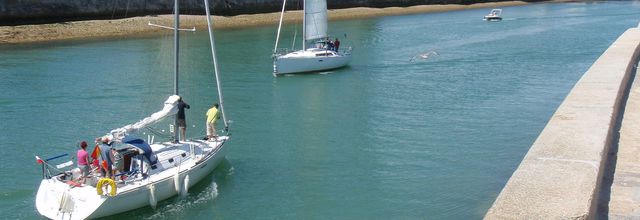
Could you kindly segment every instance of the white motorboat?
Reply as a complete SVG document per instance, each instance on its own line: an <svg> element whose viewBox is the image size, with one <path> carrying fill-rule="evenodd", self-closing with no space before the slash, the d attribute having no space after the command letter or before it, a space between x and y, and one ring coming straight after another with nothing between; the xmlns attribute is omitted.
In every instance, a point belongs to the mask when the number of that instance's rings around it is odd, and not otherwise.
<svg viewBox="0 0 640 220"><path fill-rule="evenodd" d="M213 139L189 139L185 141L178 142L176 132L173 132L173 139L165 142L154 142L155 136L147 136L146 140L138 137L140 132L165 119L173 116L177 113L178 93L178 35L179 28L178 1L175 0L175 24L173 28L175 33L175 54L176 58L175 69L175 94L170 96L165 102L163 109L138 122L110 131L105 137L111 140L111 146L119 152L123 159L124 169L113 179L100 177L96 168L92 171L83 184L79 181L80 173L79 168L69 169L73 165L72 161L56 165L52 164L54 160L65 156L65 154L44 160L36 155L37 162L42 164L43 176L36 197L36 208L41 215L51 219L86 219L104 217L147 206L155 207L158 202L180 194L186 194L190 187L196 184L213 171L216 166L226 157L227 149L223 146L229 139L228 135L219 136ZM220 110L224 123L226 133L228 126L225 116L217 68L213 35L211 28L208 2L205 0L205 4L209 26L209 30L220 105Z"/></svg>
<svg viewBox="0 0 640 220"><path fill-rule="evenodd" d="M302 49L291 52L287 49L278 49L278 44L286 2L286 0L284 0L273 55L273 75L320 71L334 69L346 66L351 60L352 47L340 47L346 49L335 48L334 43L328 39L327 30L327 7L326 0L304 0L304 7Z"/></svg>
<svg viewBox="0 0 640 220"><path fill-rule="evenodd" d="M492 9L490 13L488 15L484 16L484 20L489 21L501 21L502 19L501 15L502 11L502 9Z"/></svg>

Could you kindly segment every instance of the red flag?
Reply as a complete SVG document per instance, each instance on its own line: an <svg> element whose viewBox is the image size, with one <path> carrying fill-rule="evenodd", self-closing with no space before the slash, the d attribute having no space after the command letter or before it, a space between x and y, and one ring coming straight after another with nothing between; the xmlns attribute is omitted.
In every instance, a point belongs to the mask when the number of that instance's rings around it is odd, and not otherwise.
<svg viewBox="0 0 640 220"><path fill-rule="evenodd" d="M36 160L36 161L38 164L42 164L44 162L39 156L35 156Z"/></svg>
<svg viewBox="0 0 640 220"><path fill-rule="evenodd" d="M92 153L91 156L93 160L97 160L99 155L101 154L100 150L99 145L96 144Z"/></svg>

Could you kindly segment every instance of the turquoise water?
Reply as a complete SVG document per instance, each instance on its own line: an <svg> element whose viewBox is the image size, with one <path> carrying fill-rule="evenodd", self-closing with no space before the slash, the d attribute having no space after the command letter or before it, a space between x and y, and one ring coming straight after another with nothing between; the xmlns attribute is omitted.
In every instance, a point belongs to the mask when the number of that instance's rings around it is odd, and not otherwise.
<svg viewBox="0 0 640 220"><path fill-rule="evenodd" d="M232 139L228 159L207 178L192 189L186 198L174 198L160 203L157 209L143 208L115 216L110 219L151 219L155 218L228 219L477 219L483 216L552 114L575 83L604 50L626 29L637 26L640 19L640 1L544 4L503 8L505 21L490 23L480 20L490 9L472 10L331 22L330 33L341 38L342 44L354 46L354 59L349 67L324 73L273 78L270 55L275 37L276 26L216 31L216 35L227 114L231 121ZM162 101L173 92L172 34L159 37L62 42L0 47L0 119L3 131L0 137L0 216L7 219L39 219L34 202L41 175L33 154L51 156L64 152L74 152L77 141L92 139L120 126L134 122L161 108ZM204 136L204 114L208 106L217 100L206 32L182 34L182 55L181 94L192 107L187 113L188 136ZM422 60L411 57L435 50L439 54ZM293 35L290 31L282 38L283 45L291 43Z"/></svg>

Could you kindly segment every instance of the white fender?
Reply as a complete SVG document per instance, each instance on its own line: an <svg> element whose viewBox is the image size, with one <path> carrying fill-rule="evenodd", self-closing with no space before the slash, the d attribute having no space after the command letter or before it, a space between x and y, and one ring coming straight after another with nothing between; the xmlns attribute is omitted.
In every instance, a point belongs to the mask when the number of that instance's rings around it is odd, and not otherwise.
<svg viewBox="0 0 640 220"><path fill-rule="evenodd" d="M179 173L176 173L174 176L174 183L175 189L177 193L180 193L181 189L180 183L181 183L179 176Z"/></svg>
<svg viewBox="0 0 640 220"><path fill-rule="evenodd" d="M189 175L186 175L184 181L184 188L181 193L181 194L183 197L187 195L189 186Z"/></svg>
<svg viewBox="0 0 640 220"><path fill-rule="evenodd" d="M150 206L154 209L156 208L157 202L155 195L155 186L152 184L148 186L150 193L149 200Z"/></svg>

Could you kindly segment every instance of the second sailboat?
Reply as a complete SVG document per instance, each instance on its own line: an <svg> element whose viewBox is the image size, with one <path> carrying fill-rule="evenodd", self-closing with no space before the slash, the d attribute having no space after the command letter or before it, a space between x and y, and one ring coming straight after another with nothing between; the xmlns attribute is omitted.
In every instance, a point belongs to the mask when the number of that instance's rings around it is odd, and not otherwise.
<svg viewBox="0 0 640 220"><path fill-rule="evenodd" d="M327 31L327 4L326 0L304 0L303 6L304 10L302 49L297 51L290 52L285 48L281 49L277 49L286 2L286 0L284 0L273 55L273 75L320 71L338 68L345 66L351 61L351 47L340 50L339 43L339 38L333 41L328 38Z"/></svg>

